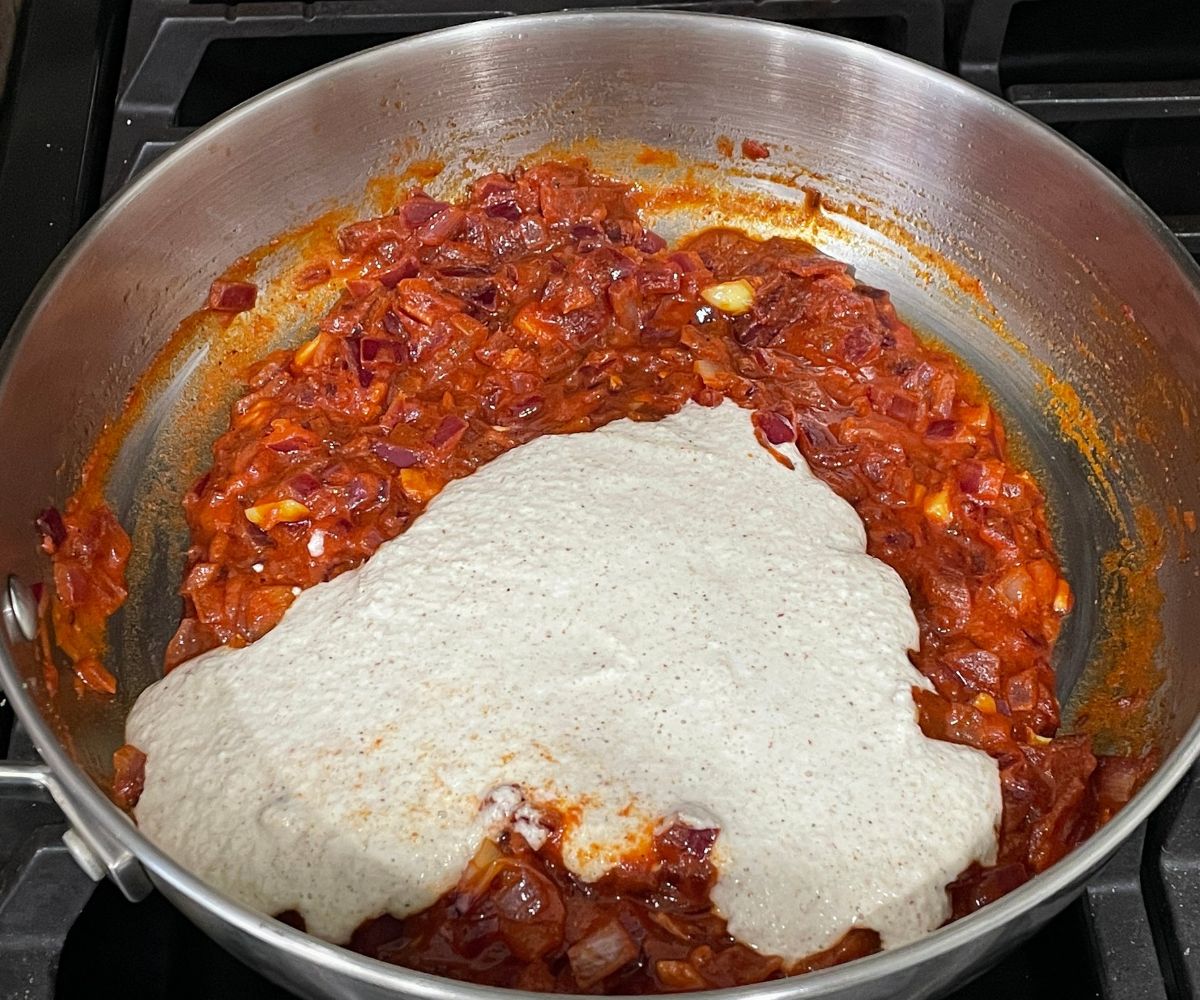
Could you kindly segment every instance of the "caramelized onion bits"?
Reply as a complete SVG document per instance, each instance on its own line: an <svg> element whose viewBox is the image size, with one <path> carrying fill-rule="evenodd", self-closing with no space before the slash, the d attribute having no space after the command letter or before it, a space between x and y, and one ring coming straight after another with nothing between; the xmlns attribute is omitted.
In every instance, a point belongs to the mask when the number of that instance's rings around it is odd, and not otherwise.
<svg viewBox="0 0 1200 1000"><path fill-rule="evenodd" d="M371 449L375 455L397 469L406 469L418 464L419 460L417 455L413 451L390 442L381 440L373 443Z"/></svg>
<svg viewBox="0 0 1200 1000"><path fill-rule="evenodd" d="M452 450L462 438L468 427L467 421L456 415L451 414L443 418L434 434L430 440L430 445L435 449L446 451Z"/></svg>
<svg viewBox="0 0 1200 1000"><path fill-rule="evenodd" d="M136 806L144 788L146 756L141 750L134 746L125 743L113 753L113 765L114 773L112 787L115 799L118 805L127 810L131 810Z"/></svg>
<svg viewBox="0 0 1200 1000"><path fill-rule="evenodd" d="M352 278L347 281L346 285L346 289L352 298L357 299L364 299L380 286L377 281L363 278Z"/></svg>
<svg viewBox="0 0 1200 1000"><path fill-rule="evenodd" d="M43 511L43 547L53 544L53 590L49 605L49 620L52 630L43 633L48 644L50 635L72 663L76 678L76 691L112 695L117 689L116 678L103 666L102 659L107 647L107 620L123 603L128 593L125 581L125 571L132 549L131 541L107 506L79 502L77 495L68 501L65 512L59 517ZM48 688L56 690L57 674L48 658L44 665Z"/></svg>
<svg viewBox="0 0 1200 1000"><path fill-rule="evenodd" d="M703 990L708 986L705 979L691 962L684 960L661 960L656 962L654 968L656 976L664 987L672 991L682 991Z"/></svg>
<svg viewBox="0 0 1200 1000"><path fill-rule="evenodd" d="M693 399L710 406L726 397L753 411L765 444L786 433L767 413L787 418L810 469L860 512L872 552L897 570L911 594L923 641L913 661L937 689L914 694L925 734L985 750L1000 762L1005 808L998 867L965 873L950 891L957 916L999 896L1082 839L1133 793L1150 769L1134 760L1094 757L1085 744L1060 737L1049 654L1072 594L1055 565L1040 492L1006 456L1002 423L954 359L918 339L896 315L887 294L855 282L852 269L795 240L758 241L728 229L707 230L670 251L643 225L626 188L598 176L583 164L547 163L478 179L458 207L413 191L394 212L340 229L337 271L377 283L360 298L347 294L313 337L288 357L268 356L250 373L238 416L214 448L214 467L184 500L192 543L183 587L185 616L168 651L168 668L220 643L249 643L274 626L293 594L358 564L407 527L442 486L539 434L587 431L615 419L657 420ZM657 876L635 865L611 886L577 886L563 869L551 838L535 853L514 833L495 852L551 881L568 912L562 945L531 962L518 963L500 932L489 879L462 913L446 901L403 921L381 916L364 951L417 968L501 986L566 991L579 989L565 952L614 911L643 956L592 987L592 991L638 992L734 986L780 974L765 958L732 943L702 884L708 857L657 844ZM80 505L38 517L42 546L53 556L53 626L76 671L102 692L113 684L98 672L106 618L123 600L128 541L111 513L84 497ZM250 283L217 282L210 291L209 308L235 312L255 305L257 291ZM878 935L857 928L818 960L830 964L878 949ZM275 418L304 422L320 446L300 447L301 435L263 433ZM327 257L298 272L297 288L331 279ZM285 497L314 515L293 523L268 514ZM541 882L516 880L518 888L543 898ZM463 332L449 320L471 318L482 330ZM743 155L770 152L748 139ZM245 570L261 561L271 568L261 576ZM263 507L260 525L244 511ZM1040 559L1054 572L1028 569Z"/></svg>
<svg viewBox="0 0 1200 1000"><path fill-rule="evenodd" d="M35 526L41 536L41 548L48 554L53 554L66 539L67 531L60 512L55 507L48 507L41 511L35 520Z"/></svg>
<svg viewBox="0 0 1200 1000"><path fill-rule="evenodd" d="M399 281L417 276L419 272L419 265L417 259L411 255L407 255L397 263L373 275L384 288L394 288Z"/></svg>
<svg viewBox="0 0 1200 1000"><path fill-rule="evenodd" d="M957 915L969 914L1021 885L1028 880L1030 874L1023 864L1015 862L988 868L975 864L948 886L947 891L951 898L953 912Z"/></svg>
<svg viewBox="0 0 1200 1000"><path fill-rule="evenodd" d="M707 859L720 833L719 829L714 827L700 827L677 821L670 824L659 836L660 849L675 849L680 855L700 860Z"/></svg>
<svg viewBox="0 0 1200 1000"><path fill-rule="evenodd" d="M796 438L796 432L791 420L782 414L774 411L758 411L755 415L756 424L768 442L773 445L779 445L794 442Z"/></svg>
<svg viewBox="0 0 1200 1000"><path fill-rule="evenodd" d="M108 695L116 694L117 686L116 678L101 662L96 656L86 656L76 661L74 665L75 673L84 686L97 693Z"/></svg>
<svg viewBox="0 0 1200 1000"><path fill-rule="evenodd" d="M585 936L568 948L567 953L572 972L578 985L586 990L630 963L639 956L639 948L616 917L608 917L589 930Z"/></svg>
<svg viewBox="0 0 1200 1000"><path fill-rule="evenodd" d="M448 203L433 200L421 192L415 192L406 200L398 210L400 215L409 226L415 229L424 224L444 210L450 207Z"/></svg>
<svg viewBox="0 0 1200 1000"><path fill-rule="evenodd" d="M417 233L420 243L426 246L436 246L445 242L457 233L464 222L466 217L462 209L451 206L443 209L420 226Z"/></svg>
<svg viewBox="0 0 1200 1000"><path fill-rule="evenodd" d="M513 866L502 869L492 882L489 900L497 915L500 937L514 957L523 962L534 962L561 945L564 933L566 912L559 892L550 879L530 868Z"/></svg>
<svg viewBox="0 0 1200 1000"><path fill-rule="evenodd" d="M257 286L251 282L217 279L211 284L208 300L208 307L215 312L238 313L252 309L255 305L258 291Z"/></svg>
<svg viewBox="0 0 1200 1000"><path fill-rule="evenodd" d="M667 247L667 241L656 233L650 230L645 230L635 243L638 249L644 253L651 254L658 253Z"/></svg>
<svg viewBox="0 0 1200 1000"><path fill-rule="evenodd" d="M402 920L386 915L362 923L351 938L351 947L362 953L402 965L495 986L556 992L623 994L731 987L774 978L783 973L783 963L776 957L761 955L729 936L723 919L712 909L708 896L717 874L708 857L719 831L675 822L655 834L647 852L632 857L595 883L583 883L566 869L561 857L562 816L550 809L541 814L550 834L543 847L534 851L523 837L511 831L483 841L455 886L428 909ZM525 797L516 786L502 786L489 793L480 808L497 819L519 812ZM850 941L847 958L865 953L855 931L834 948Z"/></svg>

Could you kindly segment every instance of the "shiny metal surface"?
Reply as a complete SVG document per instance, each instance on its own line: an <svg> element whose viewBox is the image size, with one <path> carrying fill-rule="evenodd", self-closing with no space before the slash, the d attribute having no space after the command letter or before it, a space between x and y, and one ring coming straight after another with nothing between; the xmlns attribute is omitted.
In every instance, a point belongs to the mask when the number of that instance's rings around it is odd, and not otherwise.
<svg viewBox="0 0 1200 1000"><path fill-rule="evenodd" d="M415 157L436 156L449 164L443 178L509 164L552 141L621 140L672 148L689 160L713 161L716 136L752 136L773 148L769 174L717 173L726 189L802 203L801 184L815 183L830 202L864 205L818 236L821 247L856 264L861 280L889 289L902 315L950 344L985 376L1047 488L1078 605L1060 652L1062 694L1089 684L1105 626L1098 555L1117 543L1135 507L1168 533L1161 584L1161 767L1129 807L1070 857L1004 899L913 944L832 970L732 992L757 997L922 997L944 992L1058 912L1185 771L1200 747L1200 671L1190 627L1200 579L1175 553L1189 541L1178 514L1200 508L1197 448L1189 430L1200 391L1200 275L1151 214L1105 172L1046 129L1001 102L919 64L830 36L753 21L657 12L546 15L474 24L392 44L320 69L235 110L192 138L117 197L71 245L44 281L4 347L0 392L0 445L7 469L0 486L0 568L32 581L46 574L30 525L38 509L69 494L85 451L180 320L203 301L209 281L233 259L334 204L364 204L364 179ZM182 523L174 504L147 503L146 496L177 496L205 458L180 445L181 425L203 440L224 418L227 400L200 376L219 344L201 339L186 349L118 455L108 497L149 559L131 577L132 600L112 635L122 696L106 707L65 697L52 709L38 696L38 667L29 643L10 644L0 662L0 679L48 764L74 826L92 842L139 859L156 886L207 932L250 964L303 996L480 998L501 993L377 964L299 933L214 893L148 843L98 789L131 697L152 679L175 617ZM637 173L628 145L592 148L599 165ZM693 209L660 219L664 232L685 230L718 215ZM1047 369L1070 384L1083 405L1047 390ZM726 217L749 226L763 221L745 198ZM258 268L261 282L285 263L282 250ZM1088 411L1110 449L1089 445ZM310 317L290 316L278 338L293 336Z"/></svg>
<svg viewBox="0 0 1200 1000"><path fill-rule="evenodd" d="M0 760L0 798L16 798L32 801L53 801L50 789L50 768L43 764L32 764Z"/></svg>
<svg viewBox="0 0 1200 1000"><path fill-rule="evenodd" d="M37 606L30 589L15 576L10 576L6 584L3 595L2 615L6 633L12 642L30 641L37 637Z"/></svg>
<svg viewBox="0 0 1200 1000"><path fill-rule="evenodd" d="M64 792L62 784L52 769L44 764L33 764L0 760L0 798L9 797L55 802L70 825L63 838L72 855L83 870L95 880L109 877L130 901L137 902L149 895L153 888L144 869L130 848L106 831L95 826L81 810L76 800Z"/></svg>

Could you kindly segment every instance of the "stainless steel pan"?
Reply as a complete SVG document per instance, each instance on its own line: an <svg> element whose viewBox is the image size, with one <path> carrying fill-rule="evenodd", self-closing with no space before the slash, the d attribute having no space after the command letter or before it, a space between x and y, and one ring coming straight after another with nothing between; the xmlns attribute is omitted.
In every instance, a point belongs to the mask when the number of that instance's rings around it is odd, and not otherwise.
<svg viewBox="0 0 1200 1000"><path fill-rule="evenodd" d="M915 997L932 995L969 976L1057 912L1179 779L1200 749L1200 672L1191 632L1200 579L1183 554L1193 543L1184 512L1200 509L1200 461L1190 428L1200 392L1200 274L1159 222L1110 175L1048 130L992 97L921 65L848 41L760 22L658 12L598 13L495 20L403 41L338 62L271 91L204 129L125 190L74 240L48 274L5 343L0 391L0 574L14 577L0 679L47 763L34 770L0 765L0 783L35 782L54 794L73 826L72 848L97 876L107 872L134 898L155 885L204 930L260 971L305 996L477 998L495 992L378 964L306 936L219 896L146 841L99 790L130 699L153 678L174 618L182 536L175 498L204 461L203 443L223 417L229 383L212 377L232 335L192 330L127 429L107 493L145 556L133 570L130 606L112 625L113 662L123 693L109 705L66 693L53 705L44 696L33 644L22 639L22 585L47 575L30 524L36 510L69 494L82 457L182 318L201 303L210 280L234 258L335 204L365 206L364 180L415 157L437 156L449 165L438 182L450 187L461 171L508 165L549 143L589 145L602 167L646 173L628 152L642 142L678 151L700 182L715 184L725 210L673 209L659 223L668 232L716 219L811 230L821 246L856 263L862 280L891 290L903 316L950 343L985 375L1050 493L1062 553L1079 599L1058 663L1063 695L1095 705L1119 694L1130 696L1129 725L1100 726L1099 740L1133 745L1149 734L1163 755L1157 773L1115 820L1068 858L1006 898L914 944L831 970L738 991L761 999L804 996ZM258 346L296 336L318 304L278 300L279 327L240 334ZM1132 670L1114 672L1122 620L1141 613L1141 637L1162 637ZM774 152L759 167L718 157L714 143L721 134L763 140ZM816 186L834 206L817 224L800 211L802 185ZM289 262L287 244L264 255L258 277L264 285ZM1161 567L1138 576L1130 567L1162 549Z"/></svg>

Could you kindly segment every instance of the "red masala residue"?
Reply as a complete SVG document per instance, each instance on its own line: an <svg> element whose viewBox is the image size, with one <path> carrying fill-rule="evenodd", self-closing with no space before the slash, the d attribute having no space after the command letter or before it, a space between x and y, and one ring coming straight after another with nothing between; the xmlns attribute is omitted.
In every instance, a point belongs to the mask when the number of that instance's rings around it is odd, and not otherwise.
<svg viewBox="0 0 1200 1000"><path fill-rule="evenodd" d="M671 149L647 146L643 146L635 158L635 163L641 166L652 166L667 169L672 169L678 167L680 162L678 154Z"/></svg>
<svg viewBox="0 0 1200 1000"><path fill-rule="evenodd" d="M766 145L756 140L749 138L744 138L741 144L741 151L743 156L748 159L755 161L763 160L770 156L770 150Z"/></svg>
<svg viewBox="0 0 1200 1000"><path fill-rule="evenodd" d="M120 747L113 755L114 775L112 786L114 798L119 806L131 811L137 804L144 788L146 756L142 751L131 745L127 744Z"/></svg>
<svg viewBox="0 0 1200 1000"><path fill-rule="evenodd" d="M1126 539L1118 549L1104 554L1101 560L1101 609L1107 619L1121 622L1101 636L1096 658L1105 666L1089 689L1075 697L1071 727L1091 733L1109 752L1138 755L1152 752L1158 727L1154 697L1162 682L1156 654L1162 639L1161 612L1163 596L1156 577L1165 555L1166 540L1162 525L1149 507L1141 506L1133 510L1137 539Z"/></svg>
<svg viewBox="0 0 1200 1000"><path fill-rule="evenodd" d="M519 834L504 834L496 841L485 841L456 886L425 911L402 920L385 915L364 923L353 935L351 948L381 960L495 986L538 991L617 994L658 993L729 987L779 978L785 971L780 959L761 955L733 938L707 901L718 874L709 857L719 832L674 825L663 830L596 883L582 883L561 861L561 825L552 811L546 815L553 832L543 848L534 852ZM831 948L807 959L797 971L808 971L879 950L878 934L854 929Z"/></svg>

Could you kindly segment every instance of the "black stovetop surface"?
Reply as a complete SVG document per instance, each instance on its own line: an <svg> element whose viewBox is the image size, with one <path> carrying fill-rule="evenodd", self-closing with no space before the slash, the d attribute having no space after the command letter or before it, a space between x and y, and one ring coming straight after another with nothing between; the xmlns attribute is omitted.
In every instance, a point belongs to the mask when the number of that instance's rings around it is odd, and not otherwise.
<svg viewBox="0 0 1200 1000"><path fill-rule="evenodd" d="M235 5L169 0L25 0L0 116L0 337L56 253L104 200L191 130L267 87L334 58L388 40L465 21L571 6L652 5L639 0L326 0L311 3L250 1ZM1161 0L1145 7L1109 0L669 0L654 6L732 13L812 26L872 42L957 73L1044 119L1114 171L1160 214L1194 254L1200 254L1200 11L1195 0ZM88 1000L109 995L148 1000L220 997L264 1000L289 996L207 940L160 896L130 905L110 883L93 886L65 852L61 815L48 803L0 799L0 998ZM958 990L957 999L1151 1000L1200 996L1200 790L1187 781L1089 884L1081 898L982 977ZM0 748L16 759L33 759L33 749L0 696Z"/></svg>

